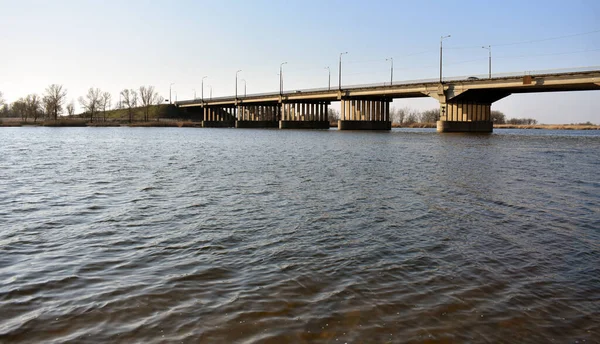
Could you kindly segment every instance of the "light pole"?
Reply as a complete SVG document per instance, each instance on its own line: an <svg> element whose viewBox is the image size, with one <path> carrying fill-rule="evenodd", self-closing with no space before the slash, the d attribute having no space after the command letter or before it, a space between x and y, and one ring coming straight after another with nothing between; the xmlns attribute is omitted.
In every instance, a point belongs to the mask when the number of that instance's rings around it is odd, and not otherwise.
<svg viewBox="0 0 600 344"><path fill-rule="evenodd" d="M280 64L280 74L279 72L280 80L280 95L284 94L283 93L283 81L282 66L285 64L287 64L287 62L284 62Z"/></svg>
<svg viewBox="0 0 600 344"><path fill-rule="evenodd" d="M489 47L482 46L483 49L487 49L489 52L489 72L488 70L489 75L488 76L490 80L491 78L491 74L492 62L491 49L491 45L487 46Z"/></svg>
<svg viewBox="0 0 600 344"><path fill-rule="evenodd" d="M386 61L391 61L391 65L390 72L391 73L390 80L390 85L394 84L393 83L393 57L389 57L391 58L386 59Z"/></svg>
<svg viewBox="0 0 600 344"><path fill-rule="evenodd" d="M201 92L202 102L204 102L203 92L204 88L204 83L203 83L205 78L207 78L207 76L203 76L201 82L202 88Z"/></svg>
<svg viewBox="0 0 600 344"><path fill-rule="evenodd" d="M441 36L440 43L440 79L440 83L442 83L442 70L443 52L443 40L452 36L450 35L446 35L448 36Z"/></svg>
<svg viewBox="0 0 600 344"><path fill-rule="evenodd" d="M169 87L169 104L172 104L172 94L171 90L172 88L170 87L176 83L171 83Z"/></svg>
<svg viewBox="0 0 600 344"><path fill-rule="evenodd" d="M238 70L236 71L235 88L236 88L235 93L235 99L237 99L238 83L238 73L242 71L243 70Z"/></svg>
<svg viewBox="0 0 600 344"><path fill-rule="evenodd" d="M328 70L328 90L331 90L331 74L330 67L328 66L324 68Z"/></svg>
<svg viewBox="0 0 600 344"><path fill-rule="evenodd" d="M339 56L339 68L338 72L339 76L339 90L341 90L341 83L342 79L341 75L342 71L342 55L347 54L349 53L347 52L341 52Z"/></svg>
<svg viewBox="0 0 600 344"><path fill-rule="evenodd" d="M244 79L241 80L244 82L244 99L246 96L246 80Z"/></svg>

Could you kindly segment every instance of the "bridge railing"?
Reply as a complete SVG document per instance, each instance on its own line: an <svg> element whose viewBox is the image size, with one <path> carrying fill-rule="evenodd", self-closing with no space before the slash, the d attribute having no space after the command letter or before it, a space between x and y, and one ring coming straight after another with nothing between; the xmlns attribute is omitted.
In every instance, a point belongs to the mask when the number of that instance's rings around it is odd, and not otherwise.
<svg viewBox="0 0 600 344"><path fill-rule="evenodd" d="M528 75L535 76L559 74L565 74L591 72L600 72L600 66L591 66L587 67L581 67L524 71L520 72L500 73L492 73L492 79L498 79L520 77ZM482 80L490 78L488 74L477 74L473 75L446 77L442 79L445 82L468 81L481 79ZM339 88L333 85L331 88L325 87L301 89L297 90L284 91L283 95L289 95L301 93L324 92L330 90L335 91ZM432 78L428 79L403 80L394 82L392 86L396 86L433 83L438 82L440 78ZM390 87L390 82L382 82L380 83L357 84L351 85L343 85L342 90L376 87ZM261 93L255 93L249 94L245 97L238 96L239 99L279 95L279 92L265 92ZM234 96L220 96L209 99L205 98L205 101L214 101L231 100ZM200 101L199 99L176 102L179 104L188 104Z"/></svg>

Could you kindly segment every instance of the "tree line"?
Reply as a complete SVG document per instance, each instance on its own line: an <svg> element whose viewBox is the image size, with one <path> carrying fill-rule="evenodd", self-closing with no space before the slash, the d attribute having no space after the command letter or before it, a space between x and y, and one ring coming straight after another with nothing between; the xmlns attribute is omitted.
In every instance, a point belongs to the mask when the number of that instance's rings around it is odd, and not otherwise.
<svg viewBox="0 0 600 344"><path fill-rule="evenodd" d="M31 119L35 122L41 119L46 120L58 120L60 116L66 115L71 118L78 116L87 119L91 122L107 120L107 114L110 110L125 109L128 121L133 123L135 114L138 109L142 109L143 121L149 121L151 117L151 110L153 106L163 104L164 98L158 94L153 86L141 86L137 89L124 89L119 94L119 100L113 109L112 95L108 92L104 92L97 88L90 88L84 96L78 98L78 102L83 110L79 115L75 115L75 103L73 99L66 105L67 91L64 85L52 84L47 87L42 95L32 93L9 104L4 99L0 90L0 117L7 117L20 118L25 122Z"/></svg>
<svg viewBox="0 0 600 344"><path fill-rule="evenodd" d="M534 125L538 123L537 120L530 118L513 118L507 119L506 115L500 111L495 110L491 110L491 117L494 124L500 124L523 125Z"/></svg>

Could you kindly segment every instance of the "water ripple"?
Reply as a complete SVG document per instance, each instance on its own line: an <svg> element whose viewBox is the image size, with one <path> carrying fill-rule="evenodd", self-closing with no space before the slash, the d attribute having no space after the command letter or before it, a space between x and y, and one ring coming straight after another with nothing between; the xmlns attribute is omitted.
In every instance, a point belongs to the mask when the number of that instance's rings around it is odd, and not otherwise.
<svg viewBox="0 0 600 344"><path fill-rule="evenodd" d="M389 133L161 128L3 128L0 132L0 338L0 342L125 342L235 342L240 343L329 342L594 342L600 338L600 267L600 184L599 133L502 130L492 135L440 135L428 130L395 130Z"/></svg>

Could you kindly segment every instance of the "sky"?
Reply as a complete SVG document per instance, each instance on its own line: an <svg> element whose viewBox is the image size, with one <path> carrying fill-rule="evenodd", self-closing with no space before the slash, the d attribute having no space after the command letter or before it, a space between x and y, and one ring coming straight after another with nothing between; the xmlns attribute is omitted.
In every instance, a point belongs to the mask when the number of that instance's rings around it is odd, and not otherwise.
<svg viewBox="0 0 600 344"><path fill-rule="evenodd" d="M110 0L100 1L86 0L62 1L0 0L0 89L8 103L32 93L42 94L49 84L62 84L68 91L67 99L76 101L92 86L110 92L116 101L121 90L152 84L164 98L168 99L170 86L173 100L185 100L201 96L204 75L204 97L228 96L235 94L235 75L239 69L238 94L249 93L277 92L279 87L279 67L283 63L284 90L327 87L329 66L332 86L337 85L339 54L343 51L342 84L385 83L390 79L390 57L394 62L394 81L439 78L439 47L441 35L452 35L444 41L444 77L486 75L488 71L488 51L481 46L492 46L492 73L522 73L542 70L600 66L600 0L491 1L481 0L444 1L308 0L196 1ZM600 122L599 91L512 95L493 104L491 109L503 111L507 117L534 118L541 123L557 123ZM439 107L436 100L429 98L395 100L392 106L426 110Z"/></svg>

